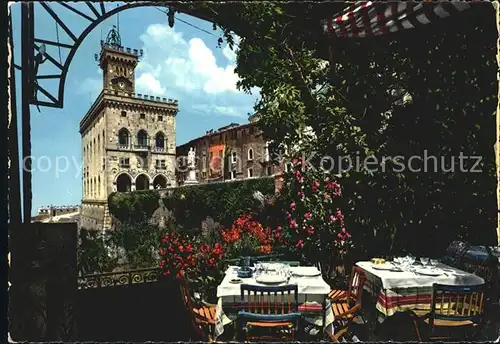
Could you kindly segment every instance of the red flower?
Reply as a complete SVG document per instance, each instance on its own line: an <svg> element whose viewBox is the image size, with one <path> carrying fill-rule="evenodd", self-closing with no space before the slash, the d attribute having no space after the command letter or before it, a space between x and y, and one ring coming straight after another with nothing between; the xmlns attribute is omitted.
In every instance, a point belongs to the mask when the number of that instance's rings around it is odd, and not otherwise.
<svg viewBox="0 0 500 344"><path fill-rule="evenodd" d="M317 191L320 185L321 184L317 181L314 181L312 185L312 189L315 193Z"/></svg>
<svg viewBox="0 0 500 344"><path fill-rule="evenodd" d="M296 242L296 247L302 248L304 245L304 244L303 240L298 240L297 244Z"/></svg>
<svg viewBox="0 0 500 344"><path fill-rule="evenodd" d="M199 249L201 253L207 253L210 249L209 245L207 244L202 244Z"/></svg>
<svg viewBox="0 0 500 344"><path fill-rule="evenodd" d="M308 212L304 214L304 218L306 219L310 219L312 217L312 213L310 212Z"/></svg>
<svg viewBox="0 0 500 344"><path fill-rule="evenodd" d="M290 207L294 212L296 208L296 203L294 202L293 201L290 205Z"/></svg>
<svg viewBox="0 0 500 344"><path fill-rule="evenodd" d="M291 219L293 220L290 220L290 227L293 228L297 228L297 224L295 220Z"/></svg>
<svg viewBox="0 0 500 344"><path fill-rule="evenodd" d="M313 226L309 226L307 229L308 234L312 234L310 235L314 234L314 230L315 231Z"/></svg>

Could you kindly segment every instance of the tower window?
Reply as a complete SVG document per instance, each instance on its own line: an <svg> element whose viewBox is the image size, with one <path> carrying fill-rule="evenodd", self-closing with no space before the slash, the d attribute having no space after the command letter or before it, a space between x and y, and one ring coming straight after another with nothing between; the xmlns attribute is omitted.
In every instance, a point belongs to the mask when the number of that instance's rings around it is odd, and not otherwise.
<svg viewBox="0 0 500 344"><path fill-rule="evenodd" d="M156 160L156 168L159 169L165 169L166 167L166 160Z"/></svg>
<svg viewBox="0 0 500 344"><path fill-rule="evenodd" d="M126 111L121 111L121 117L126 117L127 115Z"/></svg>
<svg viewBox="0 0 500 344"><path fill-rule="evenodd" d="M130 159L128 158L120 158L120 167L130 167Z"/></svg>
<svg viewBox="0 0 500 344"><path fill-rule="evenodd" d="M148 135L145 130L142 129L138 132L137 137L137 142L138 146L142 146L143 147L148 145Z"/></svg>
<svg viewBox="0 0 500 344"><path fill-rule="evenodd" d="M247 172L248 174L248 178L252 178L253 176L253 169L251 168L249 168Z"/></svg>
<svg viewBox="0 0 500 344"><path fill-rule="evenodd" d="M143 113L140 114L140 119L145 119L145 114Z"/></svg>
<svg viewBox="0 0 500 344"><path fill-rule="evenodd" d="M123 128L119 130L118 137L118 141L119 145L128 146L129 146L130 142L130 134L127 129Z"/></svg>
<svg viewBox="0 0 500 344"><path fill-rule="evenodd" d="M163 116L159 115L158 117L158 121L163 121Z"/></svg>

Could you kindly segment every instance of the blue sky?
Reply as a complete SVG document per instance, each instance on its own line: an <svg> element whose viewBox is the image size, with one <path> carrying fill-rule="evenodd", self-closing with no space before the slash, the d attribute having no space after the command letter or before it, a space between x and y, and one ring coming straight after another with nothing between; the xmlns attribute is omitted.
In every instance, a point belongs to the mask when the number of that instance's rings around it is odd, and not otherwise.
<svg viewBox="0 0 500 344"><path fill-rule="evenodd" d="M119 28L123 46L135 49L143 49L144 55L136 70L136 92L179 100L179 112L177 119L177 146L205 133L208 129L216 129L232 122L247 123L247 114L253 112L253 107L258 97L258 92L249 95L235 89L238 76L234 73L235 53L229 49L225 43L218 49L217 42L221 32L212 30L212 24L183 14L176 14L178 18L200 28L194 28L177 19L173 29L168 27L166 15L154 7L140 7L119 12ZM100 40L105 38L112 26L118 24L116 15L104 21L89 34L77 51L70 66L66 83L63 109L40 107L40 113L34 105L31 109L32 120L33 192L33 215L39 206L50 205L80 204L82 195L81 170L81 147L79 123L102 88L102 74L93 56L100 51ZM39 4L35 4L35 34L37 38L54 40L58 32L60 43L70 43L70 38L60 26L57 31L55 22ZM81 33L89 22L54 2L49 2L50 7L61 16L65 23L71 22L71 30L77 34ZM12 5L15 62L20 65L20 3ZM40 66L38 74L58 74L59 70L48 61ZM40 82L50 93L56 94L56 83L50 79ZM16 72L18 113L21 108L20 72ZM47 52L59 62L59 48L47 46ZM85 13L91 15L90 9L83 3L71 3ZM61 55L63 63L69 51L62 47ZM105 3L109 11L120 3Z"/></svg>

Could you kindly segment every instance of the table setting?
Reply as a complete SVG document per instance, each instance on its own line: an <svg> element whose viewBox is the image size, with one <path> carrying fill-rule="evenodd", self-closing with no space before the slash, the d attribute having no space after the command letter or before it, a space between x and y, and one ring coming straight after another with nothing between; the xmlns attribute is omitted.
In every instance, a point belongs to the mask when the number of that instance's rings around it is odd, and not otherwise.
<svg viewBox="0 0 500 344"><path fill-rule="evenodd" d="M484 283L484 279L478 276L444 264L438 260L425 257L418 259L411 255L403 257L396 257L391 260L376 258L369 261L362 261L355 264L365 271L367 279L364 288L376 298L376 309L386 316L390 316L400 311L426 308L430 307L432 296L432 288L434 283L449 285L479 285Z"/></svg>
<svg viewBox="0 0 500 344"><path fill-rule="evenodd" d="M308 266L292 267L284 263L270 262L254 262L253 266L250 264L239 264L243 266L229 266L222 281L217 289L217 293L218 301L216 309L216 336L222 335L225 326L233 322L237 317L237 308L241 300L241 284L247 284L265 286L277 286L291 284L296 284L298 288L299 311L304 312L305 308L307 313L304 319L309 323L319 326L324 325L325 329L332 327L333 320L333 314L330 307L326 307L326 315L323 309L323 303L327 294L330 290L330 286L323 280L321 273L315 266Z"/></svg>

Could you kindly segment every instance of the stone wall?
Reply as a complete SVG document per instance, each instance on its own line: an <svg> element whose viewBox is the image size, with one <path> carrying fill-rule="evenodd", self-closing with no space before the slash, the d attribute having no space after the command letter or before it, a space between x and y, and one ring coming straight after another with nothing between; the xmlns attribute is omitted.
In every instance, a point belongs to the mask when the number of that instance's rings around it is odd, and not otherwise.
<svg viewBox="0 0 500 344"><path fill-rule="evenodd" d="M95 230L102 230L104 224L105 210L106 202L102 203L95 202L89 203L83 202L80 217L80 222L79 224L80 228Z"/></svg>

